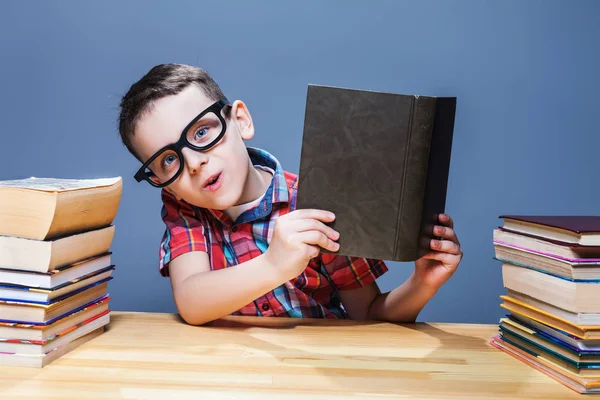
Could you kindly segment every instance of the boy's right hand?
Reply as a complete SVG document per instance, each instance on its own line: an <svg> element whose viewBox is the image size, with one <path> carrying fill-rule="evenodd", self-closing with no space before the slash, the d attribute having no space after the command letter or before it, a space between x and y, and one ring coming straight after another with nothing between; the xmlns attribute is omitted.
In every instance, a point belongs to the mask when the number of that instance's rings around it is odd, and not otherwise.
<svg viewBox="0 0 600 400"><path fill-rule="evenodd" d="M282 280L291 280L302 273L311 259L317 256L320 252L320 247L333 251L339 250L339 245L336 241L339 237L339 233L324 223L333 221L336 216L332 213L324 210L308 209L300 209L291 212L280 217L276 220L270 244L264 255L267 262L277 273L282 274Z"/></svg>

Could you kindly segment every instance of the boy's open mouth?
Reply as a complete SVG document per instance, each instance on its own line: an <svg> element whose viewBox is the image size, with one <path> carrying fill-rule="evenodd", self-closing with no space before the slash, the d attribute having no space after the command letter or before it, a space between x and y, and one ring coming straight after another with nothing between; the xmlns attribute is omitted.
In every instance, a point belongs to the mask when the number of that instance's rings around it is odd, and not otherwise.
<svg viewBox="0 0 600 400"><path fill-rule="evenodd" d="M221 172L218 173L210 177L205 181L204 186L205 189L213 190L217 189L220 184L220 178L222 174Z"/></svg>

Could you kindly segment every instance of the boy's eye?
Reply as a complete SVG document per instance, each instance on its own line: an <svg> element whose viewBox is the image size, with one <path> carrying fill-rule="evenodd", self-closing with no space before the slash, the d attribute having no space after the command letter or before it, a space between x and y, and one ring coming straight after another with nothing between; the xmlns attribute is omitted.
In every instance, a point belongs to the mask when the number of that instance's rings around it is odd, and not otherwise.
<svg viewBox="0 0 600 400"><path fill-rule="evenodd" d="M208 129L203 127L197 130L194 135L194 139L197 141L199 141L203 139L206 135L208 133Z"/></svg>
<svg viewBox="0 0 600 400"><path fill-rule="evenodd" d="M177 161L177 157L174 155L171 154L166 156L163 159L163 167L167 168L168 167L169 167Z"/></svg>

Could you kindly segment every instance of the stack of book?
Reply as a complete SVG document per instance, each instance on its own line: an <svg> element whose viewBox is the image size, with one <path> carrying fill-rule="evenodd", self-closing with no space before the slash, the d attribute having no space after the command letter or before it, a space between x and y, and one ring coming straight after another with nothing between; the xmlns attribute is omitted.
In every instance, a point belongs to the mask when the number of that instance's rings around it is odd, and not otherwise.
<svg viewBox="0 0 600 400"><path fill-rule="evenodd" d="M0 365L42 367L102 333L110 318L108 285L115 267L111 262L111 246L115 229L113 222L119 206L122 190L122 178L76 180L72 179L32 178L0 182Z"/></svg>
<svg viewBox="0 0 600 400"><path fill-rule="evenodd" d="M527 216L503 215L504 224L493 231L493 241L496 260L501 262L503 283L508 293L501 296L502 306L508 313L500 320L499 333L490 339L491 344L575 391L582 393L600 393L600 216Z"/></svg>

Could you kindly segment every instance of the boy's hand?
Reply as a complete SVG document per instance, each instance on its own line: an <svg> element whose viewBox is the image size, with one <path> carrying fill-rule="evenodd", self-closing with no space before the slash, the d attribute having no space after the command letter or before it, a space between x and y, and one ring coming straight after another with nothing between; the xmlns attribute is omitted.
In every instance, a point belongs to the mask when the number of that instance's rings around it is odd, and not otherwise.
<svg viewBox="0 0 600 400"><path fill-rule="evenodd" d="M264 255L269 265L273 267L277 273L281 273L284 280L293 279L302 273L312 258L318 256L321 247L334 251L339 250L339 244L335 242L339 237L339 233L322 222L332 222L335 218L334 214L327 211L312 209L300 209L291 212L280 217L276 220L270 244Z"/></svg>
<svg viewBox="0 0 600 400"><path fill-rule="evenodd" d="M430 247L432 251L415 261L415 271L414 275L417 281L434 290L436 290L444 284L455 272L462 258L463 253L460 247L460 243L453 228L454 228L453 220L446 214L440 214L438 218L440 225L435 225L433 234L443 239L441 240L432 239L430 243Z"/></svg>

